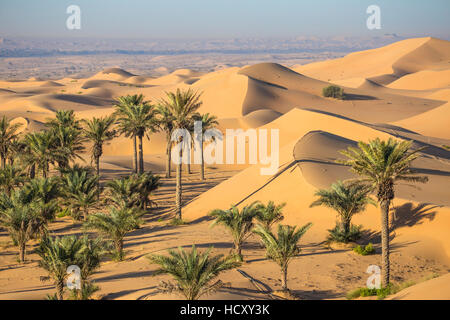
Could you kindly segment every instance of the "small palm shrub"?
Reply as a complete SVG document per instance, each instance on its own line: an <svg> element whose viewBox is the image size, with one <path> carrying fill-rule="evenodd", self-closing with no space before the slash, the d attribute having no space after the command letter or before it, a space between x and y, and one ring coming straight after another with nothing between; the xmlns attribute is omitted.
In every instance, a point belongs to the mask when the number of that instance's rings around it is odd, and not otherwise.
<svg viewBox="0 0 450 320"><path fill-rule="evenodd" d="M284 218L282 211L286 204L284 203L277 205L272 201L269 201L267 205L262 204L258 205L258 213L255 217L257 221L263 225L266 228L270 230L272 225L283 220Z"/></svg>
<svg viewBox="0 0 450 320"><path fill-rule="evenodd" d="M187 300L196 300L206 294L210 294L221 288L224 284L220 280L213 282L214 280L221 272L235 268L241 264L232 257L225 257L222 255L211 256L212 247L207 250L203 253L198 252L194 244L191 251L187 252L180 247L178 251L172 250L168 250L169 256L159 255L150 255L148 258L152 264L157 264L159 267L155 274L170 274L174 279L176 283L166 282L162 282L160 286L161 291L170 293L175 292L181 293Z"/></svg>
<svg viewBox="0 0 450 320"><path fill-rule="evenodd" d="M25 260L26 250L26 245L28 241L41 233L45 230L46 226L45 220L40 215L39 207L32 203L24 203L20 195L20 191L18 190L9 197L5 194L0 194L0 225L4 227L8 232L15 245L19 247L19 260L22 264Z"/></svg>
<svg viewBox="0 0 450 320"><path fill-rule="evenodd" d="M23 168L22 168L17 165L8 165L10 164L4 166L6 167L0 169L0 191L5 193L10 196L14 189L23 185L27 179L27 175Z"/></svg>
<svg viewBox="0 0 450 320"><path fill-rule="evenodd" d="M209 216L215 217L215 221L210 225L213 227L219 224L227 228L231 233L234 245L233 252L235 256L239 261L243 261L242 250L242 245L251 233L254 226L253 220L257 215L259 211L258 207L259 203L255 202L239 210L236 206L232 206L229 210L223 210L217 209L210 212Z"/></svg>
<svg viewBox="0 0 450 320"><path fill-rule="evenodd" d="M324 88L323 87L322 93L324 97L329 97L339 99L341 100L344 99L344 91L341 87L333 85L331 85Z"/></svg>
<svg viewBox="0 0 450 320"><path fill-rule="evenodd" d="M353 248L353 251L356 253L364 256L373 254L375 253L375 249L373 248L373 244L371 243L367 244L369 245L363 246L359 245Z"/></svg>
<svg viewBox="0 0 450 320"><path fill-rule="evenodd" d="M72 216L75 220L79 220L82 216L85 222L87 220L90 208L94 208L97 206L98 194L98 176L94 175L90 175L86 170L76 171L75 170L63 175L62 179L62 183L64 186L63 192L65 201L68 206L71 210Z"/></svg>
<svg viewBox="0 0 450 320"><path fill-rule="evenodd" d="M86 229L95 230L103 235L113 242L115 249L115 254L114 258L120 261L124 259L123 241L126 234L136 229L138 229L143 222L141 218L144 213L136 208L122 208L118 209L111 206L109 214L103 213L98 213L90 215L88 220L84 226Z"/></svg>
<svg viewBox="0 0 450 320"><path fill-rule="evenodd" d="M343 183L341 180L331 185L330 189L320 189L315 194L318 198L309 207L324 206L334 210L337 214L340 220L334 229L329 230L330 235L327 240L331 241L342 242L346 243L357 240L360 236L360 231L361 227L352 225L351 222L353 216L363 211L368 204L376 205L375 201L369 197L370 189L368 186L360 183Z"/></svg>
<svg viewBox="0 0 450 320"><path fill-rule="evenodd" d="M49 237L42 239L37 251L41 259L39 263L39 266L48 272L50 277L54 280L56 287L56 296L58 300L64 300L64 282L68 276L67 270L70 265L78 265L80 261L79 256L84 248L83 242L74 236L66 236L61 238L57 237L53 238Z"/></svg>
<svg viewBox="0 0 450 320"><path fill-rule="evenodd" d="M47 223L53 221L57 212L60 211L59 202L59 197L62 195L58 178L34 178L24 185L20 193L23 202L30 204L34 203L39 211L42 218Z"/></svg>
<svg viewBox="0 0 450 320"><path fill-rule="evenodd" d="M266 253L267 257L275 262L280 266L282 274L282 287L283 291L288 291L287 280L288 265L295 256L299 254L300 250L298 243L301 238L312 225L312 223L309 223L298 229L294 226L282 225L278 225L278 231L276 236L268 229L260 225L257 226L253 232L260 236L266 248Z"/></svg>
<svg viewBox="0 0 450 320"><path fill-rule="evenodd" d="M335 227L332 229L328 229L329 234L327 238L328 243L329 242L333 242L346 243L353 242L357 240L361 237L361 232L362 226L360 225L351 225L348 231L345 230L341 225L337 223Z"/></svg>

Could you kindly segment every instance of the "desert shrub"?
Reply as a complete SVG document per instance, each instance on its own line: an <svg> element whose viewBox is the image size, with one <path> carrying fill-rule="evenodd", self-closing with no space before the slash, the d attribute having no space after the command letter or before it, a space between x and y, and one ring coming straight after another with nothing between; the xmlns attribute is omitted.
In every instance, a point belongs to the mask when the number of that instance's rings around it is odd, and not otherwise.
<svg viewBox="0 0 450 320"><path fill-rule="evenodd" d="M359 245L353 248L353 251L359 254L364 256L374 254L375 252L375 248L374 250L373 245L374 244L370 243L369 244L365 246L361 246Z"/></svg>
<svg viewBox="0 0 450 320"><path fill-rule="evenodd" d="M333 98L340 99L342 100L344 97L344 92L342 88L338 86L332 85L325 87L322 92L324 97L329 97Z"/></svg>
<svg viewBox="0 0 450 320"><path fill-rule="evenodd" d="M345 231L340 224L336 224L335 228L331 229L328 230L329 234L328 238L326 239L330 242L334 241L336 242L345 243L352 242L358 240L361 236L361 230L362 226L352 225L351 224L350 229L347 233Z"/></svg>
<svg viewBox="0 0 450 320"><path fill-rule="evenodd" d="M355 299L361 297L377 296L377 298L381 300L385 298L390 294L394 293L391 286L386 287L378 289L372 289L365 287L356 289L349 292L346 296L348 300Z"/></svg>

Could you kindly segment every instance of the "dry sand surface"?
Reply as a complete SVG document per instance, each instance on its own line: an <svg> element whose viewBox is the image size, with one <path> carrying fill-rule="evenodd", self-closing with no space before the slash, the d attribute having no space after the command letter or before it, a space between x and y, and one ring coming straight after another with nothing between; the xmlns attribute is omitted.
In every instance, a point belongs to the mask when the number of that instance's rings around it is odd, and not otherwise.
<svg viewBox="0 0 450 320"><path fill-rule="evenodd" d="M395 282L420 279L433 273L444 276L405 289L391 298L398 299L449 299L450 241L448 230L450 223L450 152L443 147L450 146L450 42L432 38L421 38L402 41L382 48L351 54L343 58L289 68L271 62L204 73L183 69L158 78L142 77L118 68L111 68L86 79L65 79L50 81L35 79L20 82L0 81L0 113L22 123L25 131L41 130L44 120L60 109L73 109L80 118L92 118L111 114L115 97L139 92L154 101L164 96L164 92L182 88L190 88L203 92L203 104L200 111L218 115L221 129L232 128L280 129L280 168L275 176L260 176L260 165L216 165L207 167L207 182L199 181L197 165L193 167L194 174L184 176L184 218L191 223L181 226L171 226L166 222L173 217L174 195L174 179L163 179L163 187L155 193L154 199L159 205L148 212L145 225L126 237L127 260L120 263L106 261L94 278L101 289L100 296L106 299L169 299L180 297L158 294L156 287L165 276L152 277L155 267L149 264L145 255L180 246L189 247L194 243L203 249L213 245L216 252L227 254L231 247L230 235L221 228L210 229L207 213L216 208L226 209L232 204L244 205L256 200L286 202L284 223L300 225L313 221L313 226L301 241L302 254L292 262L289 271L289 284L295 294L301 299L341 299L350 290L365 285L367 265L380 263L380 217L378 208L371 207L354 218L354 223L363 225L365 231L362 243L374 242L377 255L363 257L345 249L332 250L323 244L328 230L334 226L335 214L325 207L309 208L317 188L327 187L335 181L353 177L347 168L334 162L341 157L338 151L353 145L360 140L394 137L413 141L413 147L426 147L413 165L418 172L429 177L429 182L416 188L398 184L392 211L392 277ZM229 284L208 299L273 299L273 291L281 289L278 267L266 258L257 238L251 237L244 248L245 264L237 270L225 272L220 278ZM23 265L16 263L16 252L5 231L0 230L0 299L41 299L54 291L53 285L39 280L46 273L37 266L38 257L33 251L35 244L29 246L29 262ZM127 174L131 171L132 141L121 136L106 147L101 162L103 181ZM146 170L163 173L165 164L165 136L157 132L144 142ZM56 235L81 233L80 226L67 219L57 219L50 229ZM342 85L346 93L345 101L321 97L322 89L331 83Z"/></svg>

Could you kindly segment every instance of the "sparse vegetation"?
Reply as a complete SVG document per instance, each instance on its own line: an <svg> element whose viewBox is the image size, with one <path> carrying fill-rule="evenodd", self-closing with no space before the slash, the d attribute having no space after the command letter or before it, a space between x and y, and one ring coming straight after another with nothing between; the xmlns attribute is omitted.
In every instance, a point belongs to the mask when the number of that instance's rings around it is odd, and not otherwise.
<svg viewBox="0 0 450 320"><path fill-rule="evenodd" d="M298 228L294 226L284 225L278 225L278 229L276 237L269 229L263 227L262 225L259 225L252 231L260 236L266 248L266 253L267 257L275 262L280 266L282 274L282 291L288 291L287 278L289 262L300 252L300 248L298 247L298 243L301 238L312 225L310 222L302 227Z"/></svg>
<svg viewBox="0 0 450 320"><path fill-rule="evenodd" d="M324 88L323 89L322 93L324 97L328 97L343 100L344 98L344 91L341 87L333 85L331 85Z"/></svg>
<svg viewBox="0 0 450 320"><path fill-rule="evenodd" d="M213 227L219 224L227 228L231 233L233 240L234 247L233 248L233 253L238 261L243 261L242 250L242 245L251 233L254 226L253 220L259 212L258 201L251 204L246 206L240 210L236 206L232 206L229 210L223 210L217 209L210 212L209 216L215 217L215 221L210 225Z"/></svg>
<svg viewBox="0 0 450 320"><path fill-rule="evenodd" d="M233 257L225 257L222 255L211 256L212 247L202 253L198 252L194 244L189 252L179 247L178 251L173 250L169 250L169 256L157 255L153 255L147 256L151 263L159 265L159 268L155 274L170 274L174 279L176 283L166 282L162 282L160 286L160 291L169 293L176 292L180 293L188 300L196 300L204 295L212 293L221 288L224 284L220 280L213 282L216 277L224 271L238 267L240 263L236 262Z"/></svg>
<svg viewBox="0 0 450 320"><path fill-rule="evenodd" d="M356 253L364 256L374 254L375 252L375 248L374 250L373 245L374 244L370 243L369 244L365 246L358 245L352 249Z"/></svg>

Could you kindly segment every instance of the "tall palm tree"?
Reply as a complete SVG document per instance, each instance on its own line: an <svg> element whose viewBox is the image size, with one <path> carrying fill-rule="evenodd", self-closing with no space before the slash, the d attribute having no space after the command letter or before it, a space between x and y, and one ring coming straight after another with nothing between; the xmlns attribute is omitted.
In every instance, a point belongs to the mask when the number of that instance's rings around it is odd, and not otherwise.
<svg viewBox="0 0 450 320"><path fill-rule="evenodd" d="M358 142L358 148L350 147L346 150L340 152L349 159L337 162L351 166L351 170L361 176L358 181L368 184L372 190L376 192L381 211L382 262L383 280L384 286L388 287L390 283L390 264L389 255L390 251L389 242L389 215L390 205L395 196L394 189L395 184L399 181L418 182L424 183L428 181L428 177L415 175L411 169L411 163L420 156L419 152L423 149L411 150L412 141L398 141L391 138L384 142L378 138L367 143L362 142Z"/></svg>
<svg viewBox="0 0 450 320"><path fill-rule="evenodd" d="M209 216L215 217L215 221L210 225L213 227L219 224L227 228L231 233L234 245L233 251L235 256L239 261L243 261L242 250L242 245L251 233L254 225L253 220L257 215L259 210L259 202L255 202L246 206L240 210L235 206L233 206L227 210L223 210L217 209L210 212Z"/></svg>
<svg viewBox="0 0 450 320"><path fill-rule="evenodd" d="M134 95L136 96L119 97L119 102L116 106L116 112L118 119L120 131L128 137L130 136L134 139L138 138L139 142L139 160L137 164L137 173L144 173L143 148L143 136L149 137L148 133L156 131L157 124L155 107L147 101L144 101L144 95Z"/></svg>
<svg viewBox="0 0 450 320"><path fill-rule="evenodd" d="M70 265L79 265L81 261L80 261L79 257L83 250L85 250L85 243L75 236L65 236L61 238L56 236L55 238L49 237L43 238L40 243L39 247L37 251L41 259L39 262L39 266L47 271L51 277L55 282L57 291L56 294L58 300L63 300L64 288L64 282L68 276L67 270Z"/></svg>
<svg viewBox="0 0 450 320"><path fill-rule="evenodd" d="M85 125L84 134L88 140L92 143L91 151L92 155L92 159L94 160L96 168L96 173L100 178L100 158L103 153L103 145L109 141L110 141L116 136L116 132L113 128L115 122L115 118L112 114L110 116L99 118L94 117L93 119L83 121ZM98 186L99 191L101 186Z"/></svg>
<svg viewBox="0 0 450 320"><path fill-rule="evenodd" d="M254 232L260 236L266 248L266 253L267 257L275 262L280 266L282 273L282 291L288 291L287 280L287 273L289 264L294 257L300 252L300 248L298 246L298 242L305 233L312 225L310 222L302 227L297 229L296 226L282 225L278 225L277 237L268 229L259 224L255 229Z"/></svg>
<svg viewBox="0 0 450 320"><path fill-rule="evenodd" d="M62 178L62 182L64 186L63 192L65 201L69 206L74 214L74 218L78 218L78 213L82 212L84 221L87 221L89 210L91 208L95 208L98 203L98 191L97 187L98 183L98 176L94 175L90 175L86 172L73 172L68 174L64 174Z"/></svg>
<svg viewBox="0 0 450 320"><path fill-rule="evenodd" d="M217 117L208 113L203 114L195 116L194 119L196 121L201 121L202 129L202 136L199 142L200 146L201 156L201 180L205 180L205 173L204 156L203 149L204 135L206 131L206 130L214 128L218 125Z"/></svg>
<svg viewBox="0 0 450 320"><path fill-rule="evenodd" d="M325 206L334 210L337 212L340 218L340 224L336 225L335 229L330 230L331 235L329 239L343 242L355 241L359 236L360 231L358 227L351 225L351 220L354 215L365 210L366 206L369 204L376 205L375 201L369 197L370 189L367 185L356 183L348 183L346 184L341 181L335 182L337 183L332 184L330 189L323 189L319 190L314 194L319 198L310 205L310 207L321 206ZM352 227L354 227L352 232Z"/></svg>
<svg viewBox="0 0 450 320"><path fill-rule="evenodd" d="M171 178L171 152L172 142L171 137L173 130L174 125L173 121L173 117L168 107L161 105L157 105L157 111L159 116L157 122L160 130L164 132L166 136L166 157L167 155L166 164L166 178Z"/></svg>
<svg viewBox="0 0 450 320"><path fill-rule="evenodd" d="M45 222L39 215L38 207L34 204L24 203L21 198L19 189L9 197L5 194L0 194L0 224L8 230L9 234L13 241L19 248L19 260L22 264L25 260L26 250L26 243L41 231L45 226Z"/></svg>
<svg viewBox="0 0 450 320"><path fill-rule="evenodd" d="M85 224L85 228L95 230L102 234L109 239L112 240L116 251L116 258L120 261L124 259L123 245L123 241L126 234L136 229L138 229L143 222L141 219L143 212L136 208L122 208L118 209L111 206L109 214L103 213L98 213L90 215L88 220Z"/></svg>
<svg viewBox="0 0 450 320"><path fill-rule="evenodd" d="M5 116L3 116L0 121L0 150L1 168L5 167L10 148L12 141L18 138L18 129L21 127L21 123L11 124L11 120L10 120Z"/></svg>
<svg viewBox="0 0 450 320"><path fill-rule="evenodd" d="M240 263L236 261L231 257L224 258L223 255L210 256L212 247L203 253L199 253L194 244L191 251L187 252L180 247L177 251L173 250L169 250L169 257L161 255L153 255L147 256L151 263L159 265L159 268L155 274L168 274L172 276L176 282L176 285L166 281L162 283L162 291L169 292L178 292L184 295L187 300L196 300L203 295L213 293L222 287L223 283L219 280L213 283L212 282L221 272L238 267Z"/></svg>
<svg viewBox="0 0 450 320"><path fill-rule="evenodd" d="M272 201L269 201L267 205L261 204L258 205L258 212L255 217L257 221L263 225L266 229L270 230L273 224L283 220L284 218L282 211L286 204L284 203L277 205Z"/></svg>
<svg viewBox="0 0 450 320"><path fill-rule="evenodd" d="M176 92L166 92L166 98L159 101L160 105L168 109L173 118L173 129L189 129L190 125L192 124L194 116L202 104L200 98L201 94L190 89L184 90L177 89ZM180 149L179 159L176 172L176 218L181 220L182 194L182 186L181 182L182 174L182 149ZM177 142L182 142L181 140Z"/></svg>
<svg viewBox="0 0 450 320"><path fill-rule="evenodd" d="M16 165L12 165L8 164L3 167L0 171L0 190L10 196L12 191L17 187L22 186L25 182L27 180L27 176L23 168Z"/></svg>
<svg viewBox="0 0 450 320"><path fill-rule="evenodd" d="M25 136L24 140L27 146L27 152L25 161L31 166L35 166L42 171L42 175L45 179L48 175L49 169L49 164L54 162L56 158L54 147L54 143L55 139L51 132L47 131L41 131L43 132L29 133Z"/></svg>

